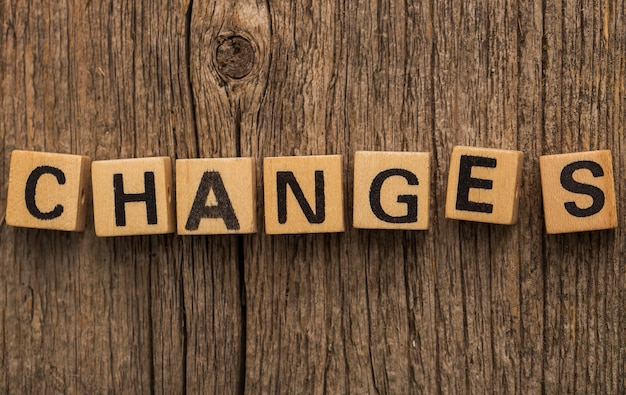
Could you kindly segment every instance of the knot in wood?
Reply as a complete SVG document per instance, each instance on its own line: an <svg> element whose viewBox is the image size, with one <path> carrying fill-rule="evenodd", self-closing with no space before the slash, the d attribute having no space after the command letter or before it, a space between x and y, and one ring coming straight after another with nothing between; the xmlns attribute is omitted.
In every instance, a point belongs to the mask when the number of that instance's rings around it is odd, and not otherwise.
<svg viewBox="0 0 626 395"><path fill-rule="evenodd" d="M217 71L223 76L233 79L240 79L248 75L253 68L255 59L253 44L247 39L240 36L232 36L224 39L218 46L216 50L216 63Z"/></svg>

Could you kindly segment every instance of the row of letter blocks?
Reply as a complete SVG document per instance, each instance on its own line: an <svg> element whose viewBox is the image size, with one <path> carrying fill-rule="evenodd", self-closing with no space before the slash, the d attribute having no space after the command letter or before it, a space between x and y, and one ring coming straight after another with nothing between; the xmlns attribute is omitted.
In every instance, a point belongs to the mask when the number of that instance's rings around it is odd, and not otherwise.
<svg viewBox="0 0 626 395"><path fill-rule="evenodd" d="M176 181L174 187L170 157L162 157L91 162L89 157L25 151L14 151L11 160L6 218L8 225L79 232L84 229L88 186L91 175L95 232L99 236L114 236L169 233L176 231L181 235L246 233L256 233L256 162L253 158L190 159L176 161ZM269 234L340 232L344 230L343 165L341 155L282 157L264 158L264 185L265 231ZM354 154L353 224L354 228L424 230L429 228L430 154L418 152L361 152ZM563 233L613 228L617 226L617 217L611 154L609 150L542 156L540 162L546 233ZM497 224L513 224L517 221L523 152L469 147L455 147L451 155L445 212L447 218Z"/></svg>

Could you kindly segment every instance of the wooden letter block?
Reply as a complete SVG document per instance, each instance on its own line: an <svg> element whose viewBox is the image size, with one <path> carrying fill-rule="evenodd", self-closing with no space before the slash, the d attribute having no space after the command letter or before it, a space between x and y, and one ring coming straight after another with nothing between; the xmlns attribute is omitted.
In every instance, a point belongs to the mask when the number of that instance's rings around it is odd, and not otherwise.
<svg viewBox="0 0 626 395"><path fill-rule="evenodd" d="M92 175L95 231L98 237L113 236L137 235L170 233L175 231L175 220L172 181L172 173L170 157L154 157L149 158L100 161L92 162Z"/></svg>
<svg viewBox="0 0 626 395"><path fill-rule="evenodd" d="M182 235L255 233L257 229L256 222L256 162L254 158L221 158L219 159L189 159L176 161L176 175L177 233Z"/></svg>
<svg viewBox="0 0 626 395"><path fill-rule="evenodd" d="M605 150L544 156L540 157L540 168L546 230L548 234L565 233L605 229L618 227L615 192L611 151Z"/></svg>
<svg viewBox="0 0 626 395"><path fill-rule="evenodd" d="M378 229L398 229L421 230L429 229L429 207L430 153L412 152L371 152L361 151L355 153L354 170L353 226L357 228Z"/></svg>
<svg viewBox="0 0 626 395"><path fill-rule="evenodd" d="M448 180L446 206L446 218L497 224L513 224L517 221L518 213L518 197L521 179L523 152L517 151L458 146L453 149Z"/></svg>
<svg viewBox="0 0 626 395"><path fill-rule="evenodd" d="M342 161L341 155L330 155L328 156L275 157L264 159L264 184L265 228L267 234L285 234L339 232L344 232Z"/></svg>
<svg viewBox="0 0 626 395"><path fill-rule="evenodd" d="M6 215L7 224L20 227L73 231L83 231L85 226L86 189L89 183L89 171L90 159L84 156L15 150L12 154L10 168Z"/></svg>

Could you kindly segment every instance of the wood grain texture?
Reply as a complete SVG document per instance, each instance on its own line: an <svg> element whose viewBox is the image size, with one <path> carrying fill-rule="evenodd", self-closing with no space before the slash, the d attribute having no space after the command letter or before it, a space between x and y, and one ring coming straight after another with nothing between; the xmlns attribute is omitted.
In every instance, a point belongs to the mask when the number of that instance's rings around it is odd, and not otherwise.
<svg viewBox="0 0 626 395"><path fill-rule="evenodd" d="M23 0L0 4L0 393L519 393L620 394L626 386L626 272L625 255L626 186L626 3L622 0L491 0L403 2L392 0L297 2L244 0L207 3L189 0L140 2ZM177 158L250 156L257 158L287 155L343 155L346 224L351 224L354 151L411 151L432 153L431 222L428 232L352 229L336 234L270 236L264 234L183 237L173 235L96 239L91 218L84 233L75 234L8 227L3 220L11 153L15 148L86 155L96 160L154 156ZM540 155L604 149L612 150L619 228L578 234L545 235L539 173ZM518 223L508 227L446 220L443 213L451 149L458 144L524 151ZM257 204L257 221L262 224L263 200Z"/></svg>
<svg viewBox="0 0 626 395"><path fill-rule="evenodd" d="M181 392L199 379L228 393L238 391L240 371L241 317L237 241L227 238L187 241L170 236L148 236L103 240L95 237L92 219L83 234L71 235L1 227L0 305L2 310L2 393L103 393ZM2 195L6 189L9 153L15 148L82 154L97 160L150 156L196 157L203 136L197 136L189 69L189 3L166 1L144 3L103 1L87 2L32 2L4 2L0 11L3 30L1 45L2 105ZM222 149L234 151L234 139L222 142ZM231 363L223 364L225 354Z"/></svg>

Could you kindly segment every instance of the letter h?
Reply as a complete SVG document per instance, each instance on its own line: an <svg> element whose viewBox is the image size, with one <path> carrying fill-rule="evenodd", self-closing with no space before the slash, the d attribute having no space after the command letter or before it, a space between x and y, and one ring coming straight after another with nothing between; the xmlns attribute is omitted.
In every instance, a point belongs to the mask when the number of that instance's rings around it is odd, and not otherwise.
<svg viewBox="0 0 626 395"><path fill-rule="evenodd" d="M144 172L144 183L145 189L143 193L128 194L124 192L123 178L122 174L114 174L113 178L115 201L115 212L116 226L126 226L126 212L125 207L126 203L137 202L145 202L146 206L147 220L147 224L152 225L157 224L156 190L155 185L154 172Z"/></svg>

